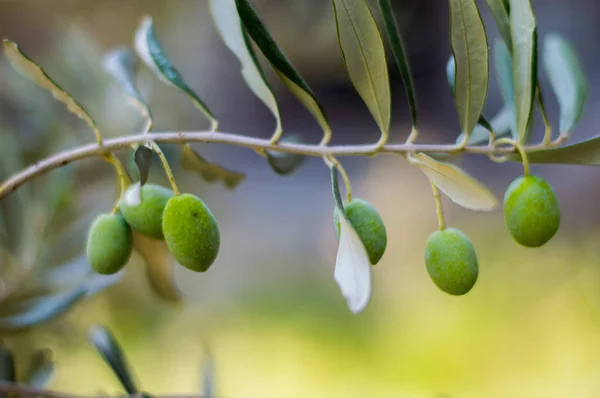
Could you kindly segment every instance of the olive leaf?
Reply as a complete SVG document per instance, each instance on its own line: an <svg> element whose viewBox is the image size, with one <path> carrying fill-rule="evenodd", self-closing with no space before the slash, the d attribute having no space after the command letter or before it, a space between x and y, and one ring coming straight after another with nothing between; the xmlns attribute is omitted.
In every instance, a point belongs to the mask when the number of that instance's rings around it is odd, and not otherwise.
<svg viewBox="0 0 600 398"><path fill-rule="evenodd" d="M158 39L153 27L153 22L150 16L143 17L139 26L135 33L134 46L138 55L150 70L162 81L171 86L180 90L188 96L196 108L202 111L209 120L211 124L211 130L214 131L218 128L218 122L207 106L193 90L188 85L181 74L175 67L167 55Z"/></svg>
<svg viewBox="0 0 600 398"><path fill-rule="evenodd" d="M287 153L275 151L266 151L266 158L273 170L280 175L288 175L297 170L307 157L297 154ZM298 143L302 142L300 137L295 135L291 135L283 138L281 141L282 143L286 142L291 143Z"/></svg>
<svg viewBox="0 0 600 398"><path fill-rule="evenodd" d="M282 130L282 123L278 105L274 95L268 83L251 45L248 40L247 34L244 29L236 7L235 0L210 0L209 4L212 17L219 33L229 50L236 56L240 63L242 75L246 83L250 89L264 104L271 112L276 120L276 126L274 136L279 134Z"/></svg>
<svg viewBox="0 0 600 398"><path fill-rule="evenodd" d="M475 145L488 144L490 136L489 132L490 130L494 132L496 138L504 137L511 133L514 122L514 112L505 106L489 121L489 127L484 127L480 120L479 124L475 128L469 137L468 145ZM464 139L464 133L461 133L456 140L456 144L461 143Z"/></svg>
<svg viewBox="0 0 600 398"><path fill-rule="evenodd" d="M249 0L235 0L239 16L248 34L271 65L278 76L284 84L297 98L307 109L317 121L324 132L325 139L331 135L331 128L324 110L311 89L306 82L299 74L276 43L268 29L261 19L256 10Z"/></svg>
<svg viewBox="0 0 600 398"><path fill-rule="evenodd" d="M560 134L569 135L580 119L582 114L585 101L587 98L587 85L582 66L574 49L568 41L558 34L548 34L545 39L543 53L543 64L549 78L551 84L560 106Z"/></svg>
<svg viewBox="0 0 600 398"><path fill-rule="evenodd" d="M351 312L355 314L362 312L367 306L371 298L372 292L372 268L367 251L358 234L352 226L344 208L339 189L337 168L335 166L331 168L331 176L332 188L336 209L342 215L339 217L340 227L340 232L338 249L334 271L334 277Z"/></svg>
<svg viewBox="0 0 600 398"><path fill-rule="evenodd" d="M508 48L512 48L511 25L508 0L485 0L486 3L492 14L501 37L505 44Z"/></svg>
<svg viewBox="0 0 600 398"><path fill-rule="evenodd" d="M401 34L390 0L378 0L379 9L383 17L383 20L391 50L394 57L404 84L410 110L411 121L413 130L417 128L417 106L414 85Z"/></svg>
<svg viewBox="0 0 600 398"><path fill-rule="evenodd" d="M474 0L450 0L450 26L452 51L456 66L455 81L455 103L462 132L469 136L478 122L483 110L487 95L489 78L489 57L486 33L477 5Z"/></svg>
<svg viewBox="0 0 600 398"><path fill-rule="evenodd" d="M146 263L146 274L151 287L158 296L166 301L177 302L182 300L182 296L175 282L173 273L174 269L175 261L170 253L166 244L163 240L155 240L133 231L133 245L134 249Z"/></svg>
<svg viewBox="0 0 600 398"><path fill-rule="evenodd" d="M37 388L45 388L52 380L55 374L55 363L52 358L52 352L49 350L40 350L35 352L31 360L23 380L24 384L30 387Z"/></svg>
<svg viewBox="0 0 600 398"><path fill-rule="evenodd" d="M98 141L101 141L101 134L94 121L85 109L78 103L64 90L47 75L42 68L26 56L22 51L17 44L7 39L3 39L3 46L4 52L9 60L10 64L18 71L37 85L47 90L59 101L66 105L67 109L72 113L86 122L93 131Z"/></svg>
<svg viewBox="0 0 600 398"><path fill-rule="evenodd" d="M338 40L342 53L345 65L353 85L367 106L383 134L388 136L391 117L391 98L389 78L383 41L375 20L365 0L332 0L337 29Z"/></svg>
<svg viewBox="0 0 600 398"><path fill-rule="evenodd" d="M544 149L532 151L528 151L527 156L530 163L549 164L560 164L583 165L595 166L600 164L600 136L595 136L577 143L549 149ZM507 155L507 159L521 163L522 159L519 153L512 153Z"/></svg>
<svg viewBox="0 0 600 398"><path fill-rule="evenodd" d="M508 132L511 132L513 140L518 140L518 134L516 125L515 106L515 91L513 78L512 59L509 49L504 42L500 40L496 40L494 44L494 62L497 80L504 103L504 108L508 112L510 112L511 119ZM498 133L497 133L498 137L502 136Z"/></svg>
<svg viewBox="0 0 600 398"><path fill-rule="evenodd" d="M133 378L126 361L123 351L110 331L106 328L97 324L89 330L89 339L96 349L113 371L128 394L133 395L139 391Z"/></svg>
<svg viewBox="0 0 600 398"><path fill-rule="evenodd" d="M513 79L515 91L515 110L517 131L520 143L524 143L527 139L530 121L536 92L537 82L537 28L530 0L510 0L510 7L511 29L513 41L512 49L513 63Z"/></svg>
<svg viewBox="0 0 600 398"><path fill-rule="evenodd" d="M11 382L15 382L15 362L13 353L11 350L0 343L0 381Z"/></svg>
<svg viewBox="0 0 600 398"><path fill-rule="evenodd" d="M204 178L204 180L210 183L222 180L226 187L232 189L237 187L240 183L246 179L246 174L241 173L230 170L216 164L210 162L205 159L197 152L187 144L182 146L181 163L182 167L187 170L197 172Z"/></svg>
<svg viewBox="0 0 600 398"><path fill-rule="evenodd" d="M103 62L104 69L111 75L144 116L146 120L146 124L142 132L147 132L151 130L153 124L151 111L138 89L136 82L136 76L138 65L138 59L128 48L120 47L109 51L105 56Z"/></svg>
<svg viewBox="0 0 600 398"><path fill-rule="evenodd" d="M498 204L498 200L491 191L460 168L452 164L438 161L423 153L419 153L411 157L413 162L417 164L430 181L435 185L454 202L459 205L472 210L483 211L490 211L496 208Z"/></svg>

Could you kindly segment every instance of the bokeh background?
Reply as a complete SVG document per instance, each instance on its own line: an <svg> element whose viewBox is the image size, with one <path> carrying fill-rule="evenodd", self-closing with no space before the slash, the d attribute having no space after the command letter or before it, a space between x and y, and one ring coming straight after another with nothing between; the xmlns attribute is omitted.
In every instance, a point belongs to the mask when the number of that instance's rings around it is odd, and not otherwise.
<svg viewBox="0 0 600 398"><path fill-rule="evenodd" d="M355 195L374 203L387 224L389 243L385 257L375 268L375 293L370 307L357 317L350 314L332 276L337 246L331 221L333 206L328 172L320 159L309 159L297 173L288 177L277 176L262 158L248 150L218 145L194 145L204 156L249 175L234 192L177 169L176 174L183 189L203 197L220 222L223 245L218 260L205 275L177 268L176 279L187 300L179 306L163 302L150 290L140 258L133 257L123 281L73 309L66 316L28 332L10 336L4 343L24 354L38 348L52 348L60 367L52 389L84 394L120 393L118 382L87 341L87 329L98 322L109 327L120 340L143 388L155 394L201 392L204 345L208 344L215 360L216 394L239 398L352 397L600 397L600 214L600 170L569 166L534 166L533 172L547 178L557 191L563 214L561 230L547 246L535 250L518 247L506 234L500 209L491 213L468 212L443 199L448 223L470 235L480 261L480 278L472 292L463 297L450 297L434 287L426 272L423 258L424 242L437 225L428 180L399 156L341 159L351 176ZM161 42L192 87L198 91L218 117L223 131L268 138L273 130L272 116L244 85L236 59L221 42L213 26L205 0L120 1L114 0L1 0L0 5L0 36L12 39L89 110L107 137L129 134L140 128L139 116L101 67L102 54L119 45L131 46L133 34L143 14L152 16ZM284 51L314 89L333 122L335 144L366 143L378 139L377 127L347 78L338 46L330 1L322 0L255 0L255 4ZM417 87L422 142L453 142L459 130L451 92L446 84L445 65L450 54L447 3L439 0L394 0ZM94 140L87 128L47 94L10 69L5 59L0 60L0 146L6 136L18 137L26 164L56 151ZM589 100L574 141L594 135L598 125L600 34L600 4L592 0L533 0L541 42L550 31L563 33L580 53L590 86ZM89 159L70 166L75 180L56 223L63 229L75 224L84 232L93 216L111 208L115 194L112 170L98 159ZM208 126L203 116L179 93L154 80L143 68L139 81L155 115L155 131L201 131ZM307 142L319 142L320 130L307 112L267 69L282 110L285 132L301 134ZM522 172L518 164L497 165L484 158L466 156L457 162L502 197L505 187ZM393 142L403 142L410 129L404 89L394 64L390 62L393 97ZM559 113L544 72L540 73L552 122L556 127ZM485 114L492 115L503 106L493 77ZM480 1L491 45L498 35L485 3ZM80 256L83 252L85 233L73 234L69 247ZM158 166L150 177L156 183L167 184ZM52 173L39 179L31 188L51 184ZM23 223L33 222L31 213L24 212Z"/></svg>

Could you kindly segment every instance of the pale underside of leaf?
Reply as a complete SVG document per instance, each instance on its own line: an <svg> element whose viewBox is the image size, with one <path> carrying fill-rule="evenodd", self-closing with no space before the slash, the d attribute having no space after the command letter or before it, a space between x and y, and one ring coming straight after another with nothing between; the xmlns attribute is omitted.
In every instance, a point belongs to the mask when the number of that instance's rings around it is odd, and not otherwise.
<svg viewBox="0 0 600 398"><path fill-rule="evenodd" d="M582 114L585 101L587 97L587 85L582 66L575 51L566 39L557 34L550 34L545 39L543 59L545 69L548 75L551 84L560 106L560 133L566 135L570 134L580 119Z"/></svg>
<svg viewBox="0 0 600 398"><path fill-rule="evenodd" d="M452 50L456 66L455 89L455 102L462 131L467 134L471 133L478 121L483 109L487 95L489 76L489 62L488 47L485 29L476 4L474 0L450 0L450 17Z"/></svg>
<svg viewBox="0 0 600 398"><path fill-rule="evenodd" d="M532 114L533 104L535 97L535 91L537 84L537 39L536 24L530 0L510 0L510 9L511 27L513 42L512 52L513 60L513 77L515 92L515 104L516 124L519 138L519 142L523 143L527 137L528 128Z"/></svg>
<svg viewBox="0 0 600 398"><path fill-rule="evenodd" d="M509 128L512 134L512 138L516 140L518 139L518 133L516 124L515 107L515 91L513 79L513 73L512 68L513 64L512 57L509 49L503 41L497 40L494 44L494 56L496 76L502 97L505 105L504 109L509 112L510 120Z"/></svg>
<svg viewBox="0 0 600 398"><path fill-rule="evenodd" d="M260 64L256 60L254 52L246 38L246 35L236 7L235 0L210 0L210 8L212 16L218 31L224 42L231 52L236 56L240 63L242 75L246 83L250 89L264 104L271 112L276 120L276 132L282 129L281 119L278 105L274 95L266 80Z"/></svg>
<svg viewBox="0 0 600 398"><path fill-rule="evenodd" d="M216 164L210 162L205 159L188 144L182 146L181 164L184 169L199 173L204 179L206 181L210 183L218 181L222 181L226 187L231 189L235 188L246 179L246 174L230 170Z"/></svg>
<svg viewBox="0 0 600 398"><path fill-rule="evenodd" d="M434 184L455 203L468 209L480 211L491 211L497 207L498 201L494 194L486 187L457 166L452 164L438 161L423 153L418 153L412 157L423 172L430 180Z"/></svg>
<svg viewBox="0 0 600 398"><path fill-rule="evenodd" d="M384 45L377 25L367 3L363 0L333 0L339 42L347 70L354 86L373 116L382 132L388 133L391 115L391 98L388 73Z"/></svg>
<svg viewBox="0 0 600 398"><path fill-rule="evenodd" d="M134 249L142 258L146 263L146 272L150 285L158 296L165 300L177 302L182 300L182 295L175 282L174 275L174 267L176 263L164 241L152 239L136 232L133 232L133 243Z"/></svg>
<svg viewBox="0 0 600 398"><path fill-rule="evenodd" d="M97 140L101 140L101 134L94 121L85 109L78 103L64 90L59 86L46 74L42 68L26 56L20 49L17 44L4 38L3 43L4 53L8 58L12 66L21 73L40 87L45 89L51 93L56 99L64 104L70 112L77 116L88 124L96 136Z"/></svg>
<svg viewBox="0 0 600 398"><path fill-rule="evenodd" d="M514 112L507 107L503 107L489 122L495 135L495 138L501 138L510 135L512 130L511 128L514 123ZM478 124L469 137L468 145L477 145L489 143L490 135L489 130L480 124ZM456 140L456 145L462 142L464 138L464 133L461 133Z"/></svg>
<svg viewBox="0 0 600 398"><path fill-rule="evenodd" d="M172 62L167 55L157 37L153 27L153 22L151 17L145 16L142 20L135 34L134 43L135 49L141 59L147 66L159 79L167 84L180 90L188 96L196 108L202 111L211 123L211 130L215 130L219 127L216 119L205 103L200 98L196 92L191 89L181 74L174 66Z"/></svg>
<svg viewBox="0 0 600 398"><path fill-rule="evenodd" d="M486 3L491 12L494 19L499 32L502 39L508 48L512 48L512 42L509 12L508 5L508 0L485 0Z"/></svg>

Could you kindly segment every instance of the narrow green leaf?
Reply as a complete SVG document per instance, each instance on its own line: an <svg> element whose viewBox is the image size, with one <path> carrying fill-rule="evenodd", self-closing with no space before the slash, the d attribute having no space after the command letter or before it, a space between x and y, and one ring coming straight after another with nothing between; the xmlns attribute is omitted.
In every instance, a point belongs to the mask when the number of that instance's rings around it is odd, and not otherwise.
<svg viewBox="0 0 600 398"><path fill-rule="evenodd" d="M383 41L375 20L365 0L332 0L336 21L338 40L349 76L355 88L367 106L383 134L388 136L391 117L391 99L389 78Z"/></svg>
<svg viewBox="0 0 600 398"><path fill-rule="evenodd" d="M487 95L489 76L489 60L488 47L485 29L476 4L474 0L450 0L450 26L452 51L456 65L455 86L455 102L462 131L468 135L472 132L482 113Z"/></svg>
<svg viewBox="0 0 600 398"><path fill-rule="evenodd" d="M274 151L266 151L266 158L273 170L280 175L289 175L299 168L306 158L307 157L297 154L293 154ZM291 143L298 143L303 142L299 136L291 135L287 137L284 137L281 141L282 143L286 142Z"/></svg>
<svg viewBox="0 0 600 398"><path fill-rule="evenodd" d="M182 167L187 170L199 173L207 182L211 183L219 181L223 181L226 187L232 189L237 187L240 183L246 179L246 175L242 173L236 172L210 162L205 159L188 144L182 146L181 163Z"/></svg>
<svg viewBox="0 0 600 398"><path fill-rule="evenodd" d="M133 378L128 366L123 352L117 341L109 330L102 326L95 326L90 329L89 334L90 341L101 355L105 361L111 368L128 394L133 395L139 391L134 382Z"/></svg>
<svg viewBox="0 0 600 398"><path fill-rule="evenodd" d="M430 180L434 184L455 203L468 209L480 211L490 211L496 208L498 203L497 199L491 191L460 168L455 165L438 161L423 153L418 153L412 157L423 172Z"/></svg>
<svg viewBox="0 0 600 398"><path fill-rule="evenodd" d="M15 364L13 352L8 348L0 344L0 381L11 382L11 383L16 381L15 373Z"/></svg>
<svg viewBox="0 0 600 398"><path fill-rule="evenodd" d="M512 57L508 48L504 42L500 40L496 40L494 44L494 61L497 80L504 103L504 108L508 112L510 112L511 121L509 127L513 139L518 141L518 134L516 125L515 106L515 93L513 77L513 70Z"/></svg>
<svg viewBox="0 0 600 398"><path fill-rule="evenodd" d="M136 79L136 75L138 67L138 60L134 53L126 48L120 47L109 52L105 55L103 65L106 71L115 79L118 84L132 101L146 119L147 123L143 131L148 132L152 126L152 115L150 110L143 97L137 88Z"/></svg>
<svg viewBox="0 0 600 398"><path fill-rule="evenodd" d="M408 61L405 51L401 33L390 0L378 0L378 4L382 15L389 43L403 81L409 105L412 125L413 129L417 129L417 104L413 80Z"/></svg>
<svg viewBox="0 0 600 398"><path fill-rule="evenodd" d="M362 312L367 306L370 301L372 293L372 267L365 246L349 220L344 208L339 189L337 173L337 167L331 167L331 174L332 188L336 209L341 215L339 218L340 224L340 232L339 243L334 272L334 278L347 302L349 308L354 314Z"/></svg>
<svg viewBox="0 0 600 398"><path fill-rule="evenodd" d="M51 93L56 99L64 104L70 112L86 122L93 131L97 140L101 140L101 134L94 121L85 109L78 103L64 90L57 84L45 73L43 69L24 54L17 44L7 39L3 39L3 49L11 64L14 68L33 82L40 87L45 89Z"/></svg>
<svg viewBox="0 0 600 398"><path fill-rule="evenodd" d="M528 129L532 115L533 104L537 83L537 31L535 19L530 0L510 0L510 7L511 29L513 41L512 51L513 59L513 79L515 90L515 110L517 131L520 143L524 143L527 137Z"/></svg>
<svg viewBox="0 0 600 398"><path fill-rule="evenodd" d="M485 0L487 5L491 12L501 37L505 44L508 48L512 48L511 25L508 0Z"/></svg>
<svg viewBox="0 0 600 398"><path fill-rule="evenodd" d="M261 19L256 10L249 0L235 0L239 16L248 34L274 69L278 76L286 86L299 100L315 118L324 132L324 140L331 136L331 128L324 110L313 92L305 81L299 74L276 43L268 29Z"/></svg>
<svg viewBox="0 0 600 398"><path fill-rule="evenodd" d="M261 67L257 60L251 45L248 41L246 32L245 32L236 7L235 0L209 0L210 8L213 19L220 35L228 48L238 59L241 65L241 70L243 78L250 89L264 104L272 113L276 120L276 125L275 134L278 134L282 129L282 124L278 104L268 83Z"/></svg>
<svg viewBox="0 0 600 398"><path fill-rule="evenodd" d="M146 274L151 287L157 296L167 301L178 302L182 300L182 295L174 280L174 266L176 263L169 251L166 244L163 240L156 240L134 232L133 235L133 243L134 249L146 263Z"/></svg>
<svg viewBox="0 0 600 398"><path fill-rule="evenodd" d="M549 164L562 164L595 166L600 165L600 136L595 136L584 141L555 148L532 151L528 152L528 159L530 163ZM508 159L517 162L522 162L521 157L517 152L507 155Z"/></svg>
<svg viewBox="0 0 600 398"><path fill-rule="evenodd" d="M548 34L545 39L543 54L543 63L551 84L560 106L560 134L569 135L579 121L583 112L584 104L588 94L586 81L581 63L575 50L567 40L558 34Z"/></svg>
<svg viewBox="0 0 600 398"><path fill-rule="evenodd" d="M188 85L181 74L175 67L163 48L154 30L152 18L146 15L142 20L135 34L134 46L138 55L151 71L152 70L159 79L167 84L180 90L188 96L196 108L202 111L211 123L211 128L214 132L218 127L218 122L207 106L193 90Z"/></svg>
<svg viewBox="0 0 600 398"><path fill-rule="evenodd" d="M45 388L52 380L55 374L55 363L52 357L52 352L49 350L38 350L33 356L30 362L29 368L27 370L23 382L27 386L35 388Z"/></svg>

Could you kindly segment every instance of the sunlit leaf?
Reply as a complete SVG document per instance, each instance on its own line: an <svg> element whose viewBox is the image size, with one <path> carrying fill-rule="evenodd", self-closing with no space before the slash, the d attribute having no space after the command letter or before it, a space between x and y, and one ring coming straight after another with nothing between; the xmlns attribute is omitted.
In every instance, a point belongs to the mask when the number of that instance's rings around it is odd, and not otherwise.
<svg viewBox="0 0 600 398"><path fill-rule="evenodd" d="M382 132L388 134L391 116L391 100L389 79L385 51L382 38L374 18L365 0L332 0L333 4L338 36L338 40L349 76L355 88L367 106Z"/></svg>
<svg viewBox="0 0 600 398"><path fill-rule="evenodd" d="M485 0L486 3L492 14L501 37L505 44L508 48L512 48L511 23L509 13L509 7L508 0Z"/></svg>
<svg viewBox="0 0 600 398"><path fill-rule="evenodd" d="M489 60L488 47L485 29L476 4L474 0L450 0L450 26L452 51L456 66L455 81L455 103L462 132L468 135L473 131L482 113L487 95L489 76Z"/></svg>
<svg viewBox="0 0 600 398"><path fill-rule="evenodd" d="M91 328L89 332L89 337L91 342L103 358L113 371L117 377L127 393L131 395L135 394L139 391L134 382L133 378L123 352L117 341L109 330L102 326L97 325Z"/></svg>
<svg viewBox="0 0 600 398"><path fill-rule="evenodd" d="M585 101L588 93L586 81L581 63L575 50L567 40L558 34L548 34L545 39L543 54L543 63L553 89L560 105L560 133L569 135L580 119L583 111Z"/></svg>
<svg viewBox="0 0 600 398"><path fill-rule="evenodd" d="M78 103L64 90L53 81L43 70L43 69L25 55L21 50L16 43L4 38L3 43L4 52L8 58L12 66L21 73L39 86L47 90L59 101L65 104L68 110L86 122L96 135L97 140L100 140L101 134L94 121L83 107Z"/></svg>
<svg viewBox="0 0 600 398"><path fill-rule="evenodd" d="M297 154L287 153L275 151L266 151L266 157L273 170L278 174L283 175L289 175L299 168L306 158L307 157ZM280 142L295 143L301 143L301 138L297 136L289 136L283 138Z"/></svg>
<svg viewBox="0 0 600 398"><path fill-rule="evenodd" d="M134 43L136 52L142 60L155 74L159 79L167 84L180 90L187 95L195 106L204 113L206 117L210 120L212 130L217 130L218 123L214 116L207 106L193 90L189 86L184 79L180 72L176 69L160 43L153 27L153 22L151 17L145 16L142 20L135 34L135 38Z"/></svg>
<svg viewBox="0 0 600 398"><path fill-rule="evenodd" d="M158 296L164 300L176 302L181 301L182 297L181 293L176 284L174 278L174 267L176 263L174 259L170 253L166 244L163 240L155 240L135 232L133 234L133 242L134 250L139 254L146 264L146 274L151 287Z"/></svg>
<svg viewBox="0 0 600 398"><path fill-rule="evenodd" d="M144 132L150 131L152 124L152 117L151 112L143 97L139 91L136 82L136 76L138 65L138 60L134 53L124 47L120 47L113 50L105 55L103 65L105 69L116 81L135 105L145 117L147 121Z"/></svg>
<svg viewBox="0 0 600 398"><path fill-rule="evenodd" d="M257 60L253 49L249 42L236 8L235 0L210 0L210 8L212 16L218 31L226 45L238 59L242 67L241 72L246 83L251 90L265 105L272 113L276 120L276 133L282 130L281 118L278 105L261 67Z"/></svg>
<svg viewBox="0 0 600 398"><path fill-rule="evenodd" d="M600 165L600 136L596 136L577 143L555 148L532 151L528 151L528 159L530 163L551 164L591 165L590 166ZM506 156L511 160L521 163L521 156L517 153L513 153Z"/></svg>
<svg viewBox="0 0 600 398"><path fill-rule="evenodd" d="M455 165L438 161L423 153L419 153L411 157L430 180L434 184L455 203L468 209L482 211L490 211L496 208L498 204L498 200L491 191L460 168Z"/></svg>
<svg viewBox="0 0 600 398"><path fill-rule="evenodd" d="M334 278L347 302L350 311L356 314L361 312L366 308L370 301L372 293L372 268L367 251L359 236L352 226L345 211L338 186L337 169L333 166L331 169L331 177L333 194L337 211L342 215L339 217L340 227L340 232L338 249L334 273Z"/></svg>
<svg viewBox="0 0 600 398"><path fill-rule="evenodd" d="M290 90L315 118L327 137L331 134L331 128L324 110L311 89L305 81L299 74L276 43L268 29L261 19L256 10L249 0L235 0L239 16L248 34L274 69L278 76L286 86Z"/></svg>
<svg viewBox="0 0 600 398"><path fill-rule="evenodd" d="M511 128L514 124L514 112L505 107L503 107L490 122L490 128L483 127L481 123L481 118L479 124L475 128L469 137L468 145L473 145L488 144L490 136L489 133L490 129L495 133L495 137L499 138L507 136L513 131ZM462 142L464 138L464 134L462 132L458 137L456 141L457 145Z"/></svg>
<svg viewBox="0 0 600 398"><path fill-rule="evenodd" d="M13 352L8 348L0 344L0 381L15 382L15 364Z"/></svg>
<svg viewBox="0 0 600 398"><path fill-rule="evenodd" d="M409 105L412 125L415 130L417 126L417 106L414 85L402 38L390 0L378 0L378 4L382 15L390 46L398 67L402 79L404 84Z"/></svg>
<svg viewBox="0 0 600 398"><path fill-rule="evenodd" d="M511 29L513 41L512 51L513 61L513 79L515 91L515 107L516 123L519 140L522 143L526 141L528 133L528 129L532 115L533 104L537 83L537 31L535 19L530 0L510 0L510 7Z"/></svg>
<svg viewBox="0 0 600 398"><path fill-rule="evenodd" d="M55 374L55 363L52 358L52 352L49 350L38 350L33 356L23 379L23 384L35 388L45 388L52 380Z"/></svg>
<svg viewBox="0 0 600 398"><path fill-rule="evenodd" d="M246 175L242 173L233 171L208 161L204 158L190 146L186 144L182 146L181 163L182 167L187 170L199 173L204 179L206 181L210 183L214 182L221 181L230 189L236 188L240 183L246 179Z"/></svg>

